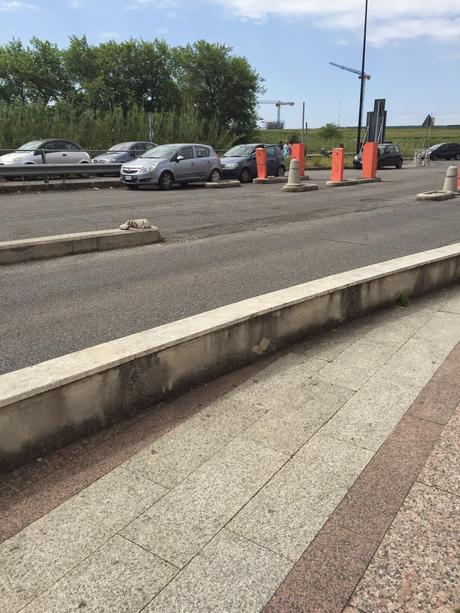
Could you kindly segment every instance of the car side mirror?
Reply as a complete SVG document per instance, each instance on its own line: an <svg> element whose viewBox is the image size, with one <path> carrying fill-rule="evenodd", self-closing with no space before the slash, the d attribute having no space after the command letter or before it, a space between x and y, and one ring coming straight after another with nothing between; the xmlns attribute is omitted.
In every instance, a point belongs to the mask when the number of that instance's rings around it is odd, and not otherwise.
<svg viewBox="0 0 460 613"><path fill-rule="evenodd" d="M129 152L129 156L133 158L136 158L137 156L137 152L136 150L132 150Z"/></svg>
<svg viewBox="0 0 460 613"><path fill-rule="evenodd" d="M34 156L38 156L41 155L42 150L35 150L33 154Z"/></svg>
<svg viewBox="0 0 460 613"><path fill-rule="evenodd" d="M179 162L185 159L185 157L181 155L178 155L176 158L176 162Z"/></svg>
<svg viewBox="0 0 460 613"><path fill-rule="evenodd" d="M250 157L252 159L256 159L256 153L252 153Z"/></svg>

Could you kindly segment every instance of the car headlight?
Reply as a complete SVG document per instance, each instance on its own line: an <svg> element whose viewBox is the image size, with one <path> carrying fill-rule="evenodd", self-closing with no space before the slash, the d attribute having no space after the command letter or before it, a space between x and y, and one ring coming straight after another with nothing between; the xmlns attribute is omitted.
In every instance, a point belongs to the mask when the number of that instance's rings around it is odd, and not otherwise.
<svg viewBox="0 0 460 613"><path fill-rule="evenodd" d="M158 165L158 163L153 163L141 168L140 171L142 173L146 173L151 172L156 169L156 168Z"/></svg>
<svg viewBox="0 0 460 613"><path fill-rule="evenodd" d="M230 169L234 169L238 168L238 164L236 163L226 163L222 165L223 168Z"/></svg>

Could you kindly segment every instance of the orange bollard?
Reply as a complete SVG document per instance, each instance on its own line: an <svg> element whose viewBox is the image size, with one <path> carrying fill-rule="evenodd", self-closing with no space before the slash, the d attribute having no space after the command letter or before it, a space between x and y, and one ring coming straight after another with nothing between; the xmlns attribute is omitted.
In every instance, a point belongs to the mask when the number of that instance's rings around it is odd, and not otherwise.
<svg viewBox="0 0 460 613"><path fill-rule="evenodd" d="M291 159L295 159L299 161L299 175L304 177L305 171L305 148L304 144L300 143L295 143L291 145Z"/></svg>
<svg viewBox="0 0 460 613"><path fill-rule="evenodd" d="M378 142L369 142L364 144L363 148L362 159L362 177L367 179L371 179L376 178L377 167L378 161Z"/></svg>
<svg viewBox="0 0 460 613"><path fill-rule="evenodd" d="M334 148L332 152L331 175L331 181L336 182L342 182L344 178L344 166L345 152L344 148L340 147L341 148Z"/></svg>
<svg viewBox="0 0 460 613"><path fill-rule="evenodd" d="M256 150L256 157L257 171L258 179L267 179L267 154L265 148L259 147Z"/></svg>
<svg viewBox="0 0 460 613"><path fill-rule="evenodd" d="M457 169L457 189L460 193L460 165Z"/></svg>

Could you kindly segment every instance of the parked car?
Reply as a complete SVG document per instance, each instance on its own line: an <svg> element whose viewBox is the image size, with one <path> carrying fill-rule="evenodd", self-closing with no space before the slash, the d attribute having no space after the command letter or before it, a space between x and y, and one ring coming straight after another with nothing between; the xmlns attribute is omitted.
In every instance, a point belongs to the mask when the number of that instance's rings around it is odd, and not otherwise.
<svg viewBox="0 0 460 613"><path fill-rule="evenodd" d="M264 147L267 153L267 171L269 176L284 176L286 168L285 168L283 155L281 150L277 144L242 144L233 147L224 154L221 159L223 177L227 179L239 179L242 183L246 183L257 177L256 155L255 148Z"/></svg>
<svg viewBox="0 0 460 613"><path fill-rule="evenodd" d="M156 144L142 141L133 141L115 144L109 150L94 157L92 161L95 163L123 163L139 157L151 149L157 146Z"/></svg>
<svg viewBox="0 0 460 613"><path fill-rule="evenodd" d="M205 181L216 182L220 181L222 175L220 159L209 145L181 143L183 144L166 144L151 149L138 158L122 165L120 175L122 181L130 189L134 189L143 184L155 185L164 190L171 189L175 183L184 185L188 183Z"/></svg>
<svg viewBox="0 0 460 613"><path fill-rule="evenodd" d="M403 166L403 158L399 146L392 143L382 143L378 145L378 168L381 169L387 166L395 166L398 170ZM362 168L362 152L354 157L353 166L356 170Z"/></svg>
<svg viewBox="0 0 460 613"><path fill-rule="evenodd" d="M89 155L78 143L65 139L42 139L29 142L21 146L14 152L0 156L0 164L13 164L22 165L47 163L48 164L88 164L92 161Z"/></svg>
<svg viewBox="0 0 460 613"><path fill-rule="evenodd" d="M428 157L433 161L440 159L449 160L454 160L452 159L460 160L460 144L456 143L441 143L432 146L428 148L426 152Z"/></svg>

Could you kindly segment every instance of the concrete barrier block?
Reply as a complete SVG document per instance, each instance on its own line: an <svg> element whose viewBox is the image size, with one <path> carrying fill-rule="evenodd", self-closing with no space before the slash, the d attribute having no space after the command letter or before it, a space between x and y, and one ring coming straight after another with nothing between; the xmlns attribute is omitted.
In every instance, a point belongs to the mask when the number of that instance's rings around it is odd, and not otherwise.
<svg viewBox="0 0 460 613"><path fill-rule="evenodd" d="M239 180L229 180L227 181L223 180L225 181L215 182L207 182L205 185L206 188L217 189L240 187L241 184Z"/></svg>
<svg viewBox="0 0 460 613"><path fill-rule="evenodd" d="M132 230L124 231L119 229L61 235L21 240L0 242L0 265L6 265L30 261L60 257L97 251L128 248L160 242L162 239L160 231L155 227L148 229Z"/></svg>
<svg viewBox="0 0 460 613"><path fill-rule="evenodd" d="M438 190L433 191L420 193L416 195L416 200L423 201L443 201L451 199L455 197L454 193L450 191Z"/></svg>
<svg viewBox="0 0 460 613"><path fill-rule="evenodd" d="M103 427L145 409L155 403L199 383L249 363L264 355L323 330L360 317L380 308L394 304L400 295L415 297L460 281L460 243L334 275L239 302L13 372L0 376L0 470L7 470L63 446Z"/></svg>

